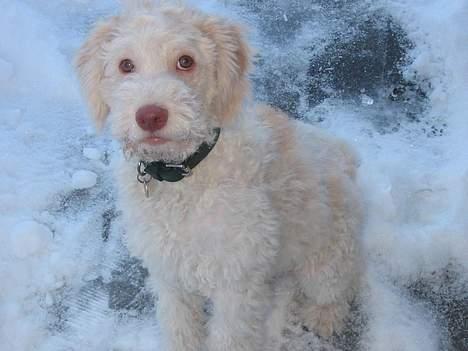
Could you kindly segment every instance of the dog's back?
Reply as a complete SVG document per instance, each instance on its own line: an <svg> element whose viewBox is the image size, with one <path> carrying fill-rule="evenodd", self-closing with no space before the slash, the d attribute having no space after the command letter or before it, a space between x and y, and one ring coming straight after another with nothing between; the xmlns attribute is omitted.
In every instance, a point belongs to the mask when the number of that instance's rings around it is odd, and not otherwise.
<svg viewBox="0 0 468 351"><path fill-rule="evenodd" d="M342 140L336 138L309 124L304 123L300 121L290 119L286 114L267 105L261 104L256 106L256 112L266 127L270 129L274 138L274 142L278 145L278 149L279 153L289 158L290 153L302 152L299 148L306 152L305 161L307 164L312 158L312 162L322 161L321 166L329 166L325 168L317 168L316 171L343 172L354 180L359 162L357 156L352 148Z"/></svg>
<svg viewBox="0 0 468 351"><path fill-rule="evenodd" d="M303 321L323 335L330 335L340 324L349 307L349 302L353 295L357 286L360 268L359 259L359 235L362 224L362 208L356 178L358 160L352 149L345 143L308 124L290 119L283 113L267 106L261 105L256 108L257 114L263 122L264 127L271 131L272 141L278 156L272 163L266 176L271 192L272 203L281 219L281 248L278 256L277 271L295 275L307 303L302 309ZM319 321L317 314L323 316Z"/></svg>

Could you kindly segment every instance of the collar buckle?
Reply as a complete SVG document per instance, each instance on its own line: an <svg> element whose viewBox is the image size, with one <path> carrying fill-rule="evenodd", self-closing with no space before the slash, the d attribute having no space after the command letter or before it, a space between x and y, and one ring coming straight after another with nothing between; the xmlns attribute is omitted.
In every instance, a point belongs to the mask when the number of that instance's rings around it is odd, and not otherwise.
<svg viewBox="0 0 468 351"><path fill-rule="evenodd" d="M180 169L184 172L181 174L185 177L188 177L192 175L193 173L190 167L187 166L183 164L165 164L165 167L169 168L173 168Z"/></svg>

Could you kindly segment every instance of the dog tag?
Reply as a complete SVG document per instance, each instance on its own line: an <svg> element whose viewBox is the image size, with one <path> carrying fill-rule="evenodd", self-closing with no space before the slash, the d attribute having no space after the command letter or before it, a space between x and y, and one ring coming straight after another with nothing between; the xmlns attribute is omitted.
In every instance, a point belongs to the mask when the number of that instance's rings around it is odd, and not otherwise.
<svg viewBox="0 0 468 351"><path fill-rule="evenodd" d="M137 168L137 177L138 182L142 184L146 198L149 198L150 194L149 193L149 182L151 181L152 177L144 171L142 167L146 166L145 165L141 160Z"/></svg>
<svg viewBox="0 0 468 351"><path fill-rule="evenodd" d="M145 182L143 184L145 195L146 198L149 198L150 197L149 188L149 181Z"/></svg>

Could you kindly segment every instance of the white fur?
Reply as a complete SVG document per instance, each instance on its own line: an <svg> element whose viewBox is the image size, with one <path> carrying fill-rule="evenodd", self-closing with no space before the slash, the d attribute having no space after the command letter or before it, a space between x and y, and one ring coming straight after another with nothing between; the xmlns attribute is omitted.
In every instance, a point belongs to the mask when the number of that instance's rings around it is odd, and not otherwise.
<svg viewBox="0 0 468 351"><path fill-rule="evenodd" d="M249 50L239 28L220 19L183 8L154 8L113 18L99 25L79 52L77 63L80 77L98 126L109 116L115 138L121 141L127 156L117 168L120 191L120 203L127 226L129 247L132 253L142 259L150 274L149 280L159 294L158 314L167 351L200 350L253 351L278 349L281 330L293 301L300 302L299 314L305 324L325 337L338 330L347 314L359 274L357 237L362 225L361 205L355 179L356 158L346 145L306 124L288 119L281 113L265 106L256 106L248 102L248 84ZM212 141L213 127L221 127L220 139L210 154L194 170L194 175L176 183L150 182L150 198L145 198L141 185L136 180L136 165L140 159L184 160L205 140ZM134 118L137 108L150 103L161 105L169 110L169 123L156 135L172 140L164 145L147 145L141 140L149 134L139 128ZM187 53L193 55L198 65L188 76L174 70L177 57ZM134 74L122 75L118 70L118 62L129 57L137 64ZM213 315L208 320L202 308L208 298L213 304Z"/></svg>

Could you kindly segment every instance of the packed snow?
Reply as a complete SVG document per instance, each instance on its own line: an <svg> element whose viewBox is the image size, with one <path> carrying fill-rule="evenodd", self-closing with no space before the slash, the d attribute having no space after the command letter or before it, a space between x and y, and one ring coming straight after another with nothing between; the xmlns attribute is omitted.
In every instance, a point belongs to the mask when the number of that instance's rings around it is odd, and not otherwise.
<svg viewBox="0 0 468 351"><path fill-rule="evenodd" d="M101 159L101 153L98 149L90 147L85 147L83 150L83 155L90 160L94 160L96 161Z"/></svg>
<svg viewBox="0 0 468 351"><path fill-rule="evenodd" d="M97 182L97 174L91 171L84 170L80 170L75 172L72 176L71 182L72 184L73 189L79 190L80 189L86 189L91 188L95 186Z"/></svg>
<svg viewBox="0 0 468 351"><path fill-rule="evenodd" d="M52 232L48 227L35 221L30 220L17 223L12 229L10 236L12 252L16 258L23 259L36 255L42 255L47 252L47 248L52 239Z"/></svg>
<svg viewBox="0 0 468 351"><path fill-rule="evenodd" d="M257 97L271 102L273 90L285 95L276 101L296 117L314 123L353 144L361 156L359 179L367 205L367 222L363 238L366 266L361 296L345 333L329 343L301 330L290 330L287 350L349 350L396 351L468 350L468 147L468 30L468 3L464 0L383 0L325 1L321 0L217 1L203 0L195 3L203 9L244 21L251 28L250 39L258 50L253 78ZM116 206L111 162L118 149L106 132L95 136L84 102L80 96L72 63L74 54L94 21L118 11L117 0L0 0L0 30L3 34L0 46L0 280L0 351L104 350L135 351L159 350L159 333L155 313L158 299L145 287L146 271L125 249L125 229L121 227L119 210ZM341 17L345 14L359 18L374 11L393 17L403 29L411 42L407 61L401 63L403 78L425 87L422 109L417 106L414 119L387 120L394 110L380 102L378 93L368 88L355 91L356 101L341 95L336 86L325 91L327 96L309 105L307 93L311 58L327 52L326 44L333 41L333 30L341 28L342 36L353 35L353 28L342 28ZM395 108L395 116L402 112L406 116L413 107L402 103ZM348 4L349 12L344 13L339 4Z"/></svg>

